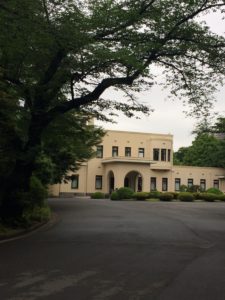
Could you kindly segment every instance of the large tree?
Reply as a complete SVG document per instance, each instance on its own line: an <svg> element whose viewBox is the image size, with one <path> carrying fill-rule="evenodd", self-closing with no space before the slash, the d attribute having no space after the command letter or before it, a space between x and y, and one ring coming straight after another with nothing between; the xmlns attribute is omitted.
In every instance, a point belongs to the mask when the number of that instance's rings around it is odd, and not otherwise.
<svg viewBox="0 0 225 300"><path fill-rule="evenodd" d="M16 140L16 151L14 159L10 166L10 171L3 174L1 189L2 200L1 211L9 214L13 212L19 214L24 206L15 200L15 191L29 191L29 180L34 171L37 157L40 157L40 146L43 142L43 135L47 127L60 116L71 111L93 114L105 119L105 110L114 108L124 111L129 117L136 111L148 112L149 108L139 103L132 95L132 91L139 91L143 86L152 85L155 81L154 75L155 65L165 71L166 84L170 86L173 94L187 99L192 106L195 113L199 113L209 108L211 96L217 82L221 82L225 67L225 38L212 33L204 23L199 22L198 16L217 10L224 11L225 0L206 0L190 1L162 0L116 0L88 0L84 1L74 0L3 0L0 4L0 85L3 98L13 102L10 109L14 107L15 115L7 118L14 126L10 127L11 141ZM111 101L104 98L104 92L111 87L122 89L128 97L125 102ZM6 116L10 110L6 108Z"/></svg>

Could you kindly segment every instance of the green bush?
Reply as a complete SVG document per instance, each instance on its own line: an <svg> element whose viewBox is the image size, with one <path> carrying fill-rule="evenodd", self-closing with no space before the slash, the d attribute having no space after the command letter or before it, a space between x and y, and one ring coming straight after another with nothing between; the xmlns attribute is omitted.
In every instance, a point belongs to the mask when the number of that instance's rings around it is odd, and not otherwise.
<svg viewBox="0 0 225 300"><path fill-rule="evenodd" d="M48 195L47 190L42 184L40 180L35 176L32 176L30 180L30 190L29 195L31 199L31 202L35 204L34 205L42 207Z"/></svg>
<svg viewBox="0 0 225 300"><path fill-rule="evenodd" d="M187 188L187 192L189 192L194 193L199 192L200 188L200 186L198 185L191 185L191 186Z"/></svg>
<svg viewBox="0 0 225 300"><path fill-rule="evenodd" d="M173 199L173 194L168 192L164 193L161 193L159 197L160 200L163 201L172 201Z"/></svg>
<svg viewBox="0 0 225 300"><path fill-rule="evenodd" d="M194 200L198 200L201 199L200 196L201 193L200 192L197 192L193 193Z"/></svg>
<svg viewBox="0 0 225 300"><path fill-rule="evenodd" d="M217 200L224 201L225 201L225 194L220 194L222 195L217 195Z"/></svg>
<svg viewBox="0 0 225 300"><path fill-rule="evenodd" d="M122 187L118 189L117 192L120 200L121 199L131 199L133 195L134 191L133 193L133 190L127 187Z"/></svg>
<svg viewBox="0 0 225 300"><path fill-rule="evenodd" d="M48 205L46 204L42 205L44 206L35 206L31 208L26 209L23 213L21 221L25 226L29 226L36 222L44 222L49 220L51 215L51 211Z"/></svg>
<svg viewBox="0 0 225 300"><path fill-rule="evenodd" d="M173 195L173 199L177 199L179 194L180 193L174 192L168 192Z"/></svg>
<svg viewBox="0 0 225 300"><path fill-rule="evenodd" d="M206 190L206 193L217 194L218 195L222 195L223 193L223 192L216 188L210 188Z"/></svg>
<svg viewBox="0 0 225 300"><path fill-rule="evenodd" d="M200 193L200 199L201 199L208 202L212 202L218 199L218 195L211 193Z"/></svg>
<svg viewBox="0 0 225 300"><path fill-rule="evenodd" d="M151 199L151 198L155 199L159 199L159 198L161 194L161 192L157 191L152 191L148 193L148 198Z"/></svg>
<svg viewBox="0 0 225 300"><path fill-rule="evenodd" d="M188 187L185 185L181 185L180 188L180 192L187 192Z"/></svg>
<svg viewBox="0 0 225 300"><path fill-rule="evenodd" d="M148 198L149 193L145 192L135 192L137 193L133 193L132 199L133 198L140 201L145 200Z"/></svg>
<svg viewBox="0 0 225 300"><path fill-rule="evenodd" d="M191 202L195 199L194 198L193 194L192 194L188 192L181 192L180 194L179 192L178 198L180 201L187 202Z"/></svg>
<svg viewBox="0 0 225 300"><path fill-rule="evenodd" d="M100 192L96 192L92 194L91 193L91 198L94 199L104 199L105 197L106 196L102 193Z"/></svg>
<svg viewBox="0 0 225 300"><path fill-rule="evenodd" d="M112 192L110 198L112 200L120 200L118 193L115 191L116 192Z"/></svg>

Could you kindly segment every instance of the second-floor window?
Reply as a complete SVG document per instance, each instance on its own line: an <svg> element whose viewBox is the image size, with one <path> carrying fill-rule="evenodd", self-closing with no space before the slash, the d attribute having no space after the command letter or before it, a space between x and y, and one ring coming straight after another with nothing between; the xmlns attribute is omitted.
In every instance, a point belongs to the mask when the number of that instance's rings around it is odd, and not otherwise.
<svg viewBox="0 0 225 300"><path fill-rule="evenodd" d="M171 161L171 151L172 150L168 149L168 155L167 160L170 161Z"/></svg>
<svg viewBox="0 0 225 300"><path fill-rule="evenodd" d="M168 150L164 149L161 149L161 161L166 161L166 151Z"/></svg>
<svg viewBox="0 0 225 300"><path fill-rule="evenodd" d="M112 149L112 156L114 157L118 156L118 146L113 146Z"/></svg>
<svg viewBox="0 0 225 300"><path fill-rule="evenodd" d="M158 148L154 148L153 151L153 159L154 161L158 161L159 159L159 149Z"/></svg>
<svg viewBox="0 0 225 300"><path fill-rule="evenodd" d="M103 156L103 147L104 146L100 145L96 147L96 157L98 158L102 158Z"/></svg>
<svg viewBox="0 0 225 300"><path fill-rule="evenodd" d="M131 155L131 147L125 147L125 155L126 157L130 157Z"/></svg>
<svg viewBox="0 0 225 300"><path fill-rule="evenodd" d="M142 157L143 159L144 155L144 148L139 148L138 151L138 157Z"/></svg>

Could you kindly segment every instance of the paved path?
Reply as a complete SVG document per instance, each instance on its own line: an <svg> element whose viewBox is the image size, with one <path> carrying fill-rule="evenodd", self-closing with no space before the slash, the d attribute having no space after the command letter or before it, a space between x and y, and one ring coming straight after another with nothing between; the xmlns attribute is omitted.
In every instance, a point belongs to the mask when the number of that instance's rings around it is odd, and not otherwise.
<svg viewBox="0 0 225 300"><path fill-rule="evenodd" d="M96 300L200 300L225 300L225 203L161 203L139 202L124 202L105 200L71 199L54 199L49 201L54 210L60 215L61 221L51 227L44 228L33 234L22 239L0 244L0 300L6 300Z"/></svg>

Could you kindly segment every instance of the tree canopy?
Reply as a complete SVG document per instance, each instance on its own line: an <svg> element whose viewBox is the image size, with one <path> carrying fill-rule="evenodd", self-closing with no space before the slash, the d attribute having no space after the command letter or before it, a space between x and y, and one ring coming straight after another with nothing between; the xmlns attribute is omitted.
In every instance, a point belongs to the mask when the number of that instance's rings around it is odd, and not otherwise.
<svg viewBox="0 0 225 300"><path fill-rule="evenodd" d="M210 109L212 94L218 84L223 81L225 69L225 37L212 33L205 23L199 21L198 17L214 11L224 12L225 1L207 0L190 1L166 0L88 0L84 1L76 0L3 0L0 4L0 60L1 122L8 131L7 135L1 131L6 150L15 145L14 151L10 150L13 159L8 159L9 167L7 171L2 173L3 184L0 190L0 200L5 208L9 202L11 206L8 212L16 210L16 198L6 192L11 190L14 196L15 191L29 192L29 180L34 173L38 173L36 161L46 155L43 151L54 144L57 150L57 141L54 137L51 145L45 137L46 132L54 132L54 126L61 126L62 115L68 114L67 122L72 122L76 129L80 121L79 115L92 115L104 120L108 119L106 111L113 116L113 109L122 110L129 118L137 112L149 113L149 106L138 102L133 93L153 85L155 81L155 67L161 67L172 94L188 101L196 114L202 114ZM108 100L104 92L110 88L121 89L127 96L126 100ZM80 137L81 131L74 131L76 139L82 141ZM7 169L8 163L1 157L4 166L3 170ZM68 140L64 140L71 153L75 147L70 148ZM58 165L59 161L51 155L51 161ZM7 152L0 149L2 154Z"/></svg>

